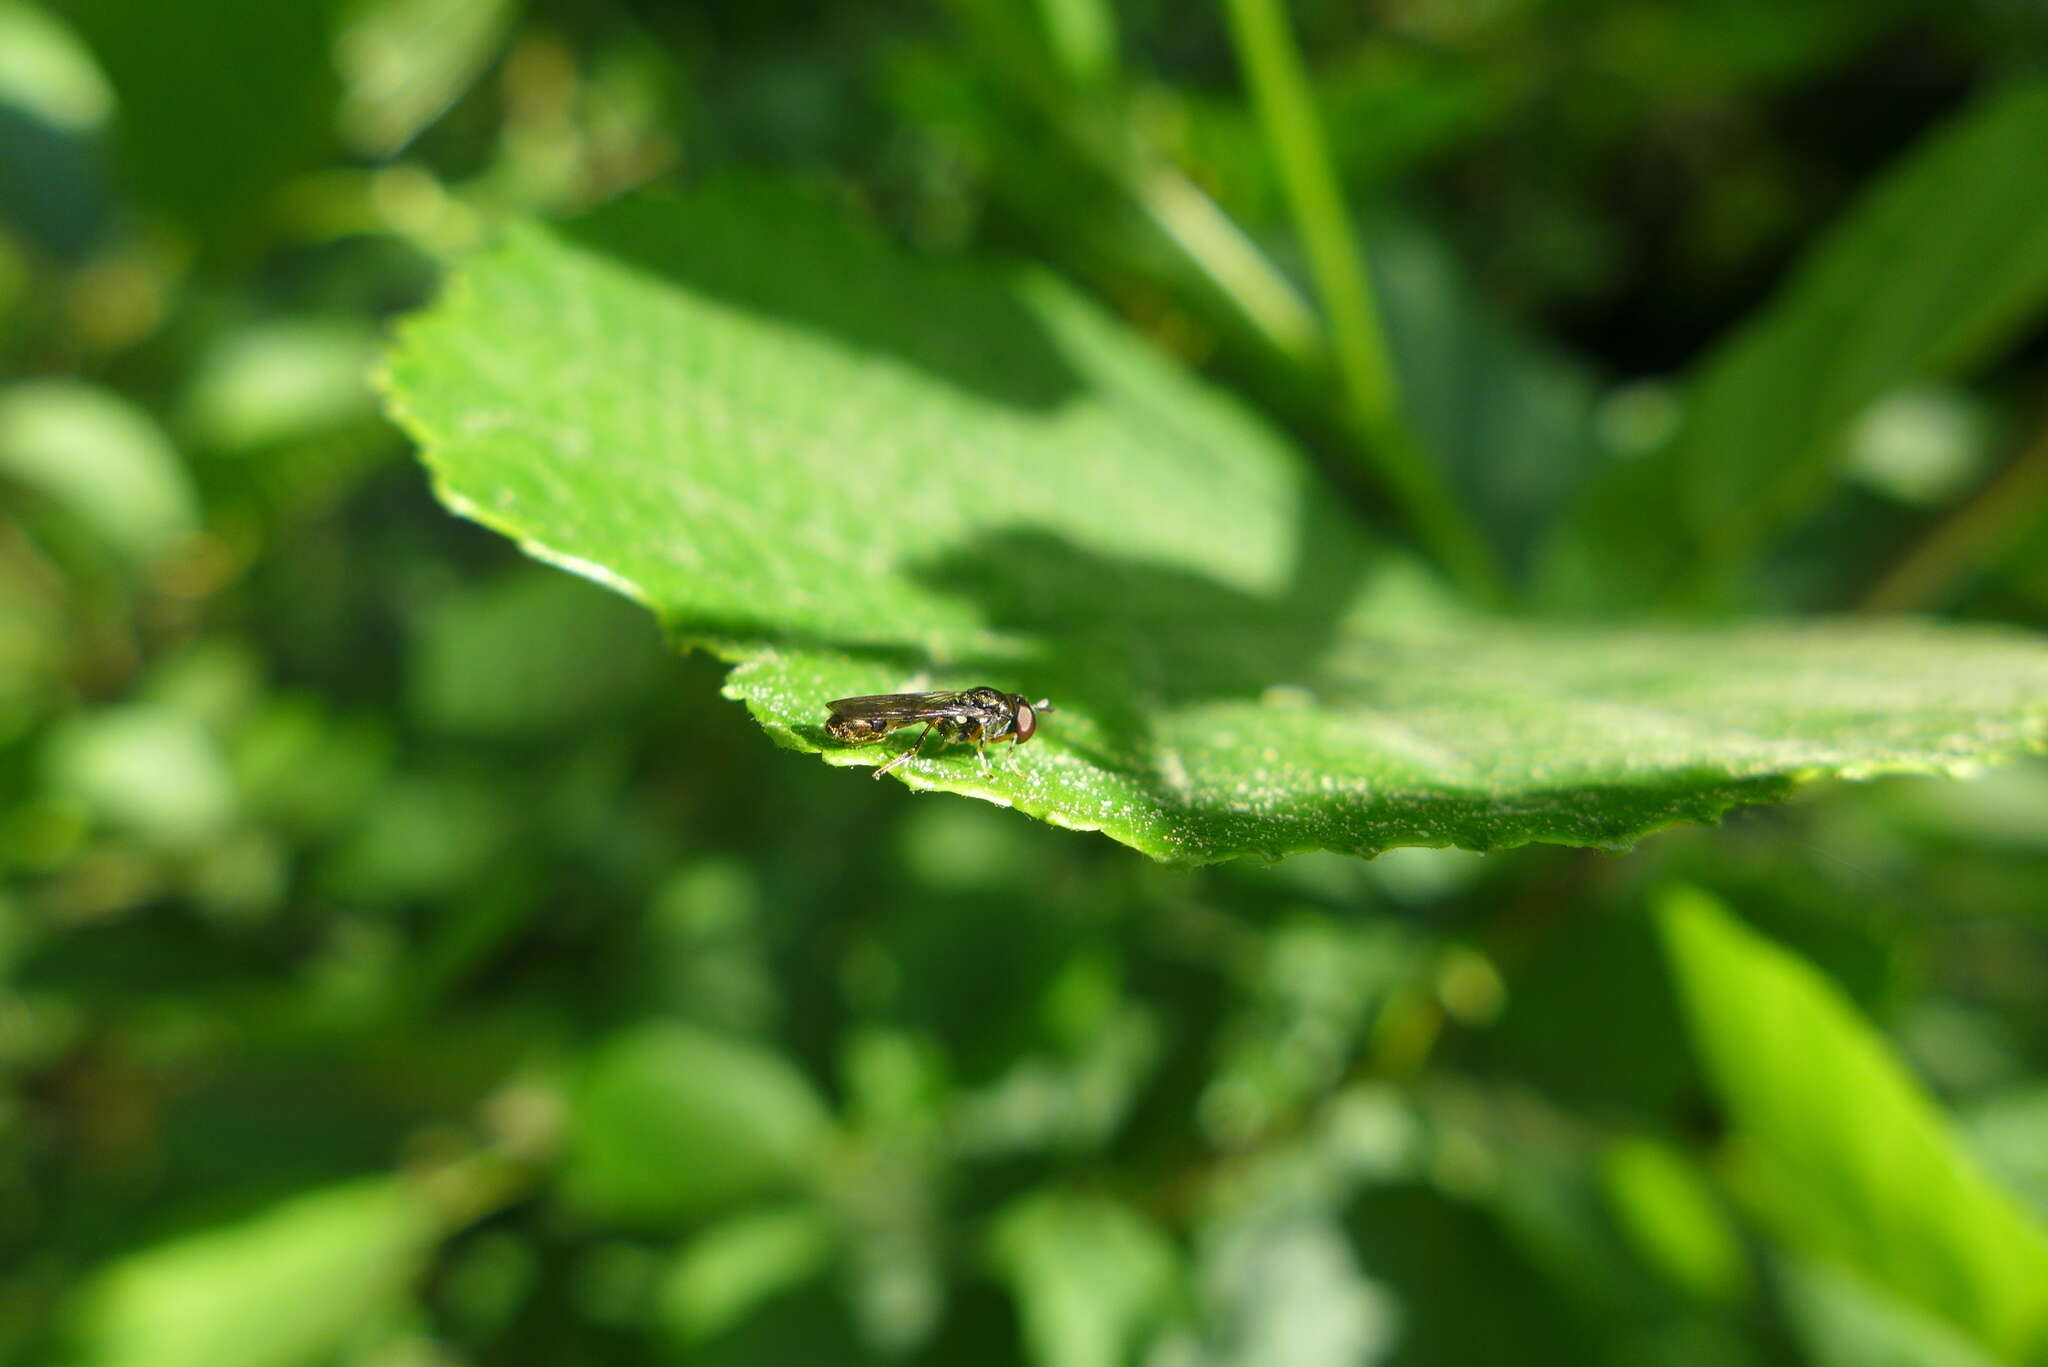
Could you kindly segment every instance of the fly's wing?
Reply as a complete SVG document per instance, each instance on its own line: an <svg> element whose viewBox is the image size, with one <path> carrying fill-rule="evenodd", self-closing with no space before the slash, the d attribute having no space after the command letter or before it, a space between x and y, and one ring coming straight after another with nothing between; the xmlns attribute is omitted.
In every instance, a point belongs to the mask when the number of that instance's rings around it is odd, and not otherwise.
<svg viewBox="0 0 2048 1367"><path fill-rule="evenodd" d="M929 719L956 711L962 706L962 693L943 691L937 692L868 695L829 701L827 706L833 718L859 719L899 725Z"/></svg>

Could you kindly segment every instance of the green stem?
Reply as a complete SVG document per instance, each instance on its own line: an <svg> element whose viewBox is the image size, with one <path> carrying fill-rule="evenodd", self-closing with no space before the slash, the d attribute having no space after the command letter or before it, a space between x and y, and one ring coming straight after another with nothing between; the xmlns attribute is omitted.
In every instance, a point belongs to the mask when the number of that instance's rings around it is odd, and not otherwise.
<svg viewBox="0 0 2048 1367"><path fill-rule="evenodd" d="M1370 282L1362 244L1344 202L1283 0L1228 0L1233 35L1258 114L1298 226L1331 328L1339 377L1369 455L1417 531L1467 589L1490 601L1499 598L1503 581L1492 551L1405 426L1394 368Z"/></svg>
<svg viewBox="0 0 2048 1367"><path fill-rule="evenodd" d="M1955 509L1866 593L1858 607L1868 612L1903 612L1930 609L1958 578L1994 559L2029 519L2038 517L2043 498L2048 496L2048 424L2043 425L2019 456L1979 492Z"/></svg>
<svg viewBox="0 0 2048 1367"><path fill-rule="evenodd" d="M1305 71L1282 0L1228 0L1233 32L1261 123L1304 242L1334 335L1340 373L1355 412L1371 427L1397 420L1399 400L1391 361L1365 271L1360 245L1338 185Z"/></svg>
<svg viewBox="0 0 2048 1367"><path fill-rule="evenodd" d="M1296 365L1318 365L1326 351L1322 325L1306 302L1214 200L1174 167L1159 165L1118 178L1125 191L1154 224L1265 339L1266 343Z"/></svg>
<svg viewBox="0 0 2048 1367"><path fill-rule="evenodd" d="M1107 0L1038 0L1039 18L1049 49L1069 81L1078 89L1101 89L1114 78L1118 61L1115 19Z"/></svg>
<svg viewBox="0 0 2048 1367"><path fill-rule="evenodd" d="M1293 285L1200 187L1160 157L1152 155L1048 70L1038 43L1006 0L943 0L982 55L1082 161L1129 199L1191 267L1231 306L1265 344L1297 366L1317 363L1325 347L1321 322Z"/></svg>

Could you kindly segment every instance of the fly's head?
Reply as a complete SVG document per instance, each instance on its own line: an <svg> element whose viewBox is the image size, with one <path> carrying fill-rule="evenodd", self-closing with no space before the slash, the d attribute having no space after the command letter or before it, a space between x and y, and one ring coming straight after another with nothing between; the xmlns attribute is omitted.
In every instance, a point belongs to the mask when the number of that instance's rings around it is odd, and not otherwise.
<svg viewBox="0 0 2048 1367"><path fill-rule="evenodd" d="M1020 745L1033 737L1037 728L1039 713L1048 713L1055 710L1049 700L1041 699L1035 703L1027 701L1023 696L1014 694L1006 696L1005 701L1012 713L1012 732L1015 743Z"/></svg>

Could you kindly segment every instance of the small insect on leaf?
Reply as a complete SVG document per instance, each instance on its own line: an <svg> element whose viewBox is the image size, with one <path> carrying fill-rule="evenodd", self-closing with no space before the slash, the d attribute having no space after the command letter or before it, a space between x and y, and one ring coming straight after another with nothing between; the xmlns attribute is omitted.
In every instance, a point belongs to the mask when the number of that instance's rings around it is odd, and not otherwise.
<svg viewBox="0 0 2048 1367"><path fill-rule="evenodd" d="M899 729L919 724L925 726L914 745L875 769L877 779L897 765L918 754L927 738L936 730L943 743L973 742L984 773L990 772L984 751L987 742L1007 739L1020 745L1036 733L1039 715L1054 710L1049 700L1029 701L1022 695L1005 693L985 685L968 690L872 695L829 701L826 732L851 747L877 743Z"/></svg>

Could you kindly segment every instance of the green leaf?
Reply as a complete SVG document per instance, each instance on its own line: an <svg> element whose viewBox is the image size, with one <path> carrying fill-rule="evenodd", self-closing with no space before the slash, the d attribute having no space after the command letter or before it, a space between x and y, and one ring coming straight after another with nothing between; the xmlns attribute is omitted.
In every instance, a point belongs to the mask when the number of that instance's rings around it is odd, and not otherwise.
<svg viewBox="0 0 2048 1367"><path fill-rule="evenodd" d="M224 832L236 815L237 800L231 773L217 741L193 717L168 706L139 702L84 712L69 718L51 733L44 762L52 790L76 801L110 827L169 846L193 847Z"/></svg>
<svg viewBox="0 0 2048 1367"><path fill-rule="evenodd" d="M1695 382L1678 439L1654 458L1624 468L1594 491L1552 568L1559 576L1589 577L1573 557L1592 557L1593 570L1628 563L1632 576L1599 578L1603 600L1645 601L1689 573L1713 577L1738 568L1751 549L1810 507L1849 452L1848 428L1888 392L1969 363L1998 346L2048 303L2048 109L2048 82L2019 84L1954 120L1886 177L1808 259L1770 307L1709 358Z"/></svg>
<svg viewBox="0 0 2048 1367"><path fill-rule="evenodd" d="M0 101L53 127L80 134L98 134L110 117L114 102L112 92L88 53L68 29L42 7L14 0L0 5Z"/></svg>
<svg viewBox="0 0 2048 1367"><path fill-rule="evenodd" d="M1170 1309L1180 1267L1179 1255L1165 1236L1137 1213L1107 1198L1042 1192L1019 1200L999 1217L992 1234L992 1255L1017 1299L1030 1356L1041 1367L1114 1367L1135 1359L1134 1351Z"/></svg>
<svg viewBox="0 0 2048 1367"><path fill-rule="evenodd" d="M1778 1281L1786 1316L1813 1367L1999 1367L1997 1361L1947 1323L1877 1291L1867 1283L1826 1263L1792 1258L1783 1260Z"/></svg>
<svg viewBox="0 0 2048 1367"><path fill-rule="evenodd" d="M1601 1180L1619 1225L1646 1259L1677 1286L1706 1302L1732 1303L1748 1290L1748 1270L1736 1232L1695 1168L1681 1154L1651 1140L1631 1137L1616 1141L1601 1158Z"/></svg>
<svg viewBox="0 0 2048 1367"><path fill-rule="evenodd" d="M1732 1166L1736 1189L1750 1208L1796 1251L1852 1271L1865 1281L1954 1325L2008 1361L2030 1361L2048 1347L2048 1234L1986 1175L1939 1110L1839 989L1802 961L1740 924L1706 895L1686 889L1668 894L1659 910L1664 939L1697 1049L1733 1127Z"/></svg>
<svg viewBox="0 0 2048 1367"><path fill-rule="evenodd" d="M248 453L320 436L370 413L372 404L363 376L374 350L374 334L368 324L351 318L313 316L266 320L225 333L200 355L183 402L185 429L201 443Z"/></svg>
<svg viewBox="0 0 2048 1367"><path fill-rule="evenodd" d="M150 415L111 391L68 379L23 382L0 391L0 477L37 489L64 506L130 560L141 564L174 550L199 528L198 499L178 454Z"/></svg>
<svg viewBox="0 0 2048 1367"><path fill-rule="evenodd" d="M364 154L381 159L395 154L439 118L474 81L500 47L520 8L513 0L352 0L345 10L334 56L344 82L338 120L351 145Z"/></svg>
<svg viewBox="0 0 2048 1367"><path fill-rule="evenodd" d="M1518 570L1592 467L1606 453L1595 436L1593 414L1596 385L1592 374L1523 333L1485 300L1439 238L1413 223L1388 214L1369 233L1375 288L1385 312L1407 419L1492 538Z"/></svg>
<svg viewBox="0 0 2048 1367"><path fill-rule="evenodd" d="M1982 1155L2002 1179L2028 1200L2037 1217L2048 1218L2048 1085L2030 1082L1991 1097L1961 1117L1976 1151Z"/></svg>
<svg viewBox="0 0 2048 1367"><path fill-rule="evenodd" d="M93 1367L275 1367L324 1362L360 1332L367 1319L402 1305L407 1285L433 1233L431 1216L402 1183L378 1178L308 1193L272 1207L248 1219L163 1243L109 1264L86 1290L77 1308L77 1352L69 1361Z"/></svg>
<svg viewBox="0 0 2048 1367"><path fill-rule="evenodd" d="M2037 746L2048 731L2048 651L2038 639L1999 631L1867 623L1685 631L1516 624L1463 617L1407 560L1370 542L1276 435L1246 410L1185 376L1054 281L904 259L785 193L729 186L685 202L632 200L571 228L524 227L461 275L441 305L408 325L384 376L394 412L421 444L443 501L548 559L627 593L657 612L675 638L737 663L727 685L780 744L870 766L912 742L844 749L822 731L825 700L854 694L991 684L1057 702L1031 746L999 748L986 778L969 748L936 746L894 771L912 787L970 793L1183 862L1323 848L1366 854L1404 843L1495 849L1536 840L1618 847L1651 829L1785 793L1800 777L1949 767Z"/></svg>
<svg viewBox="0 0 2048 1367"><path fill-rule="evenodd" d="M45 7L7 0L0 4L0 220L61 259L75 261L90 251L105 229L110 215L110 190L97 143L113 111L113 93L81 41Z"/></svg>
<svg viewBox="0 0 2048 1367"><path fill-rule="evenodd" d="M1103 87L1115 74L1118 62L1116 18L1107 0L1038 0L1039 15L1049 46L1061 72L1079 88Z"/></svg>
<svg viewBox="0 0 2048 1367"><path fill-rule="evenodd" d="M777 1295L820 1274L836 1252L837 1232L828 1213L819 1206L805 1204L746 1212L712 1227L682 1249L663 1277L658 1295L660 1321L683 1343L694 1344L709 1340L747 1317Z"/></svg>
<svg viewBox="0 0 2048 1367"><path fill-rule="evenodd" d="M812 1087L782 1056L759 1046L675 1023L648 1026L617 1037L599 1051L575 1100L572 1144L561 1186L569 1203L600 1218L659 1225L707 1212L757 1193L793 1185L808 1174L828 1133L829 1116Z"/></svg>

